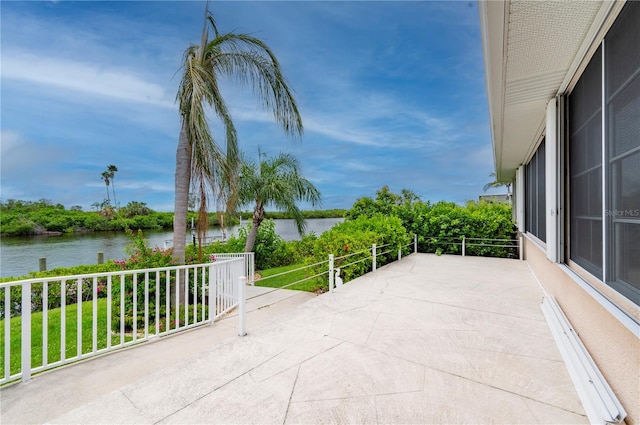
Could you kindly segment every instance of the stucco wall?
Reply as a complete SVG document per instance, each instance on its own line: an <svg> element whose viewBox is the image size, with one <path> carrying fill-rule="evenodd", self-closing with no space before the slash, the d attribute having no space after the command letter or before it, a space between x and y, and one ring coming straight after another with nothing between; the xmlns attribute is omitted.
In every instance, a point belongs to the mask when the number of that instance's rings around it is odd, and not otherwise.
<svg viewBox="0 0 640 425"><path fill-rule="evenodd" d="M640 425L640 339L608 312L589 294L571 279L558 265L548 261L544 252L532 242L525 238L525 259L544 288L546 292L554 296L607 381L627 412L628 416L626 422L630 425Z"/></svg>

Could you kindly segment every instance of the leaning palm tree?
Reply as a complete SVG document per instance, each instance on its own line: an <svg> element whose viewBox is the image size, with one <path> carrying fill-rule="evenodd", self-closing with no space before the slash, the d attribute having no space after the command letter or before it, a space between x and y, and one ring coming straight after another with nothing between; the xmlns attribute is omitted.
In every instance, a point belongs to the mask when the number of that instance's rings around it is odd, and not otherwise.
<svg viewBox="0 0 640 425"><path fill-rule="evenodd" d="M320 192L314 185L300 174L300 167L297 160L293 155L286 153L281 153L276 157L262 159L264 155L259 153L259 164L244 158L241 170L241 178L239 182L239 202L245 205L254 203L254 209L252 223L245 246L245 252L251 252L254 247L258 230L265 216L265 207L273 206L293 216L299 233L304 234L305 223L303 215L295 202L302 201L308 202L313 206L319 205L321 198Z"/></svg>
<svg viewBox="0 0 640 425"><path fill-rule="evenodd" d="M208 226L207 217L208 198L219 195L220 188L225 187L220 181L228 181L230 190L235 192L239 166L236 130L226 103L220 91L219 82L221 77L227 77L234 81L252 86L261 104L273 112L274 118L290 136L301 136L303 130L302 121L293 95L285 80L275 55L262 41L249 35L232 33L220 34L207 4L200 44L188 46L184 54L182 76L177 96L181 118L181 128L176 156L174 225L173 256L178 263L184 263L189 190L191 186L199 197L197 233L200 242L205 235ZM223 125L226 145L224 151L211 133L205 112L205 106L210 106ZM209 29L213 30L213 38L209 40Z"/></svg>

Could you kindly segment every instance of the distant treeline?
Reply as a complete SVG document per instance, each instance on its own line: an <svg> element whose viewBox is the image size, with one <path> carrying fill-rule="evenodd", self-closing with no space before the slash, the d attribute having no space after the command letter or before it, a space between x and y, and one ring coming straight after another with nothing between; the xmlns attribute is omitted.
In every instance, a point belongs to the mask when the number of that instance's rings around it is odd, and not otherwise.
<svg viewBox="0 0 640 425"><path fill-rule="evenodd" d="M34 202L10 199L6 201L0 201L0 236L21 236L120 230L131 229L171 229L173 225L173 212L157 212L147 207L145 203L133 201L123 207L115 208L108 205L104 206L98 211L84 211L78 205L67 209L61 204L55 204L49 200L43 199ZM344 217L345 210L304 211L305 218L321 218ZM228 227L239 223L240 214L225 218ZM267 212L267 217L281 219L290 218L286 214L275 212ZM209 213L209 226L218 226L218 218L216 213ZM251 219L252 212L242 212L243 223ZM197 221L196 213L189 212L188 217L188 222Z"/></svg>
<svg viewBox="0 0 640 425"><path fill-rule="evenodd" d="M347 210L343 209L332 209L328 210L317 210L303 211L303 215L305 219L318 218L341 218L345 217ZM265 211L265 218L278 219L290 219L294 217L289 215L283 212L273 212ZM252 212L243 212L242 215L243 219L252 217Z"/></svg>

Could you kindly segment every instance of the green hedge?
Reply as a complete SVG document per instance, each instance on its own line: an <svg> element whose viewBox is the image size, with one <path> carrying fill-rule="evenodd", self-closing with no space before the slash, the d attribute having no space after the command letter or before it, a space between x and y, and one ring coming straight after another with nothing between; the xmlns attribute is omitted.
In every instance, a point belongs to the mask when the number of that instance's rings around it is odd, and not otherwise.
<svg viewBox="0 0 640 425"><path fill-rule="evenodd" d="M313 255L309 260L309 264L327 260L330 253L334 254L334 267L341 268L341 277L345 283L370 271L372 266L372 257L371 250L374 243L378 246L389 245L382 248L377 252L390 251L389 253L377 256L376 260L377 266L381 266L397 258L398 248L402 249L404 255L409 254L411 238L398 217L376 214L371 217L361 216L338 224L328 231L324 232L316 241L313 248ZM316 274L327 270L326 264L316 267ZM328 281L323 276L323 282Z"/></svg>
<svg viewBox="0 0 640 425"><path fill-rule="evenodd" d="M392 194L386 186L377 191L375 199L369 197L359 198L346 215L347 219L353 219L357 217L371 217L377 214L391 215L400 218L403 225L409 233L418 235L418 251L423 252L461 254L461 243L463 236L467 238L478 238L516 240L517 230L513 222L511 205L503 203L479 202L470 201L464 206L451 202L442 201L435 203L420 201L411 191L405 191L400 195ZM473 241L469 241L466 251L466 255L475 255L514 258L518 256L517 249L511 248L484 246L472 246ZM499 246L511 243L493 242Z"/></svg>

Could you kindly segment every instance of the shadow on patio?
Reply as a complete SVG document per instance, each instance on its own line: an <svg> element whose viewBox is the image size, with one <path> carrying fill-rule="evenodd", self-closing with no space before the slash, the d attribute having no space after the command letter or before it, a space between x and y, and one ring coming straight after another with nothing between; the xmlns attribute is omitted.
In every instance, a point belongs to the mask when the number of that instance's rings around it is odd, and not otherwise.
<svg viewBox="0 0 640 425"><path fill-rule="evenodd" d="M236 337L237 318L230 317L211 326L35 377L30 383L14 385L1 391L2 422L105 423L454 423L587 423L588 421L541 310L542 291L525 261L502 259L414 254L355 280L333 293L316 297L291 291L278 291L267 295L284 300L257 298L247 320L248 336Z"/></svg>

